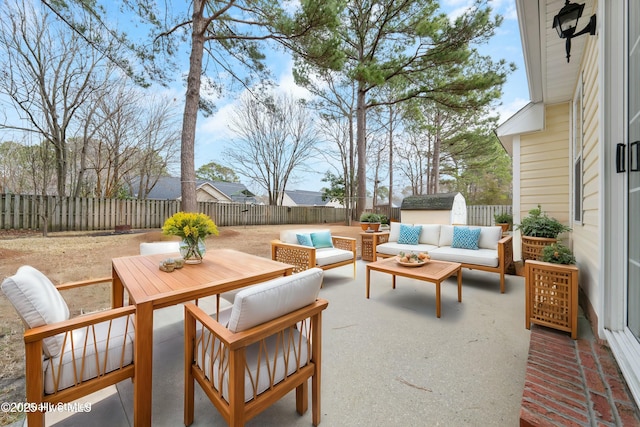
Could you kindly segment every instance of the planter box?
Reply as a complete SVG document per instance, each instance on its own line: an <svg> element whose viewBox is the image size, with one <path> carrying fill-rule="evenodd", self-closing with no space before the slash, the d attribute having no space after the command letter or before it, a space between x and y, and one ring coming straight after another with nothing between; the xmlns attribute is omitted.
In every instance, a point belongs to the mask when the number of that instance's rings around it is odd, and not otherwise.
<svg viewBox="0 0 640 427"><path fill-rule="evenodd" d="M526 328L530 329L532 323L564 331L571 332L571 339L577 339L578 289L578 268L574 265L564 265L532 260L526 260L525 265L525 279L526 293L525 316Z"/></svg>
<svg viewBox="0 0 640 427"><path fill-rule="evenodd" d="M553 238L533 237L521 235L522 245L522 257L523 261L530 260L541 260L542 256L542 249L546 246L556 243L557 239Z"/></svg>

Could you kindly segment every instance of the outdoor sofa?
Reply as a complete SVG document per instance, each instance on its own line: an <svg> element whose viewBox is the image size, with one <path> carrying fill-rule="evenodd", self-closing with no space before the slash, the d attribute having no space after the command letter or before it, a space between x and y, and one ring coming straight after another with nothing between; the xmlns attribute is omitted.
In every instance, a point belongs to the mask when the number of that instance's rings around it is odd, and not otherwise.
<svg viewBox="0 0 640 427"><path fill-rule="evenodd" d="M385 243L377 244L374 250L376 257L390 257L395 256L402 252L426 252L435 260L461 263L462 267L498 273L500 277L500 292L505 293L505 274L513 263L512 236L503 236L501 226L461 226L433 224L405 224L397 222L391 222L388 239Z"/></svg>

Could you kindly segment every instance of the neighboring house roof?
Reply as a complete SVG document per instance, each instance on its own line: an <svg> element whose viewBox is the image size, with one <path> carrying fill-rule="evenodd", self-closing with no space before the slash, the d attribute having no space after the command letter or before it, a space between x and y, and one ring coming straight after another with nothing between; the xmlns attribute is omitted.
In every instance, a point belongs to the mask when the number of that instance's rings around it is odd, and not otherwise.
<svg viewBox="0 0 640 427"><path fill-rule="evenodd" d="M319 191L293 190L285 190L285 195L289 197L297 206L326 206L329 202L329 200L322 200L323 193Z"/></svg>
<svg viewBox="0 0 640 427"><path fill-rule="evenodd" d="M216 200L223 196L225 202L251 203L255 203L255 196L248 190L244 184L228 182L218 181L196 180L196 191L204 191L211 195L217 195ZM179 177L161 177L148 195L146 199L171 200L176 200L181 198L181 181ZM136 188L134 183L134 190Z"/></svg>
<svg viewBox="0 0 640 427"><path fill-rule="evenodd" d="M402 210L451 210L453 209L456 198L461 193L442 193L438 194L409 196L404 198L401 207Z"/></svg>

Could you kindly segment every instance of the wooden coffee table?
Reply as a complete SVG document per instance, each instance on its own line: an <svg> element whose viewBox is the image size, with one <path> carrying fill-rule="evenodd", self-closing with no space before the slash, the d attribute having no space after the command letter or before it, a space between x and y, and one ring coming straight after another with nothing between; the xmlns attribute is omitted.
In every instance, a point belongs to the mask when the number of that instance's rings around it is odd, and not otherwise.
<svg viewBox="0 0 640 427"><path fill-rule="evenodd" d="M436 284L436 314L439 319L441 316L441 282L457 273L458 291L458 302L461 302L462 294L462 277L461 264L459 263L431 260L424 265L416 267L409 267L403 266L397 263L394 257L366 264L366 298L369 299L370 293L370 274L371 270L386 273L392 275L392 286L394 290L396 286L396 276L400 276L424 281Z"/></svg>

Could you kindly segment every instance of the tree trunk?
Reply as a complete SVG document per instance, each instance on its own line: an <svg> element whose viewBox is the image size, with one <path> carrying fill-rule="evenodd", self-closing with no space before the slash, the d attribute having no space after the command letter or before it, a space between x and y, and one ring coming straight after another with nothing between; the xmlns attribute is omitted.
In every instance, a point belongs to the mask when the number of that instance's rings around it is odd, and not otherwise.
<svg viewBox="0 0 640 427"><path fill-rule="evenodd" d="M356 118L356 138L357 158L358 162L357 167L357 190L356 213L356 218L359 218L361 214L366 208L366 94L363 82L359 82L357 95Z"/></svg>
<svg viewBox="0 0 640 427"><path fill-rule="evenodd" d="M206 22L203 17L204 0L194 0L193 25L189 72L188 74L181 140L181 191L182 201L181 210L187 212L195 212L197 208L194 152L196 123L199 106L202 65L204 46L204 33L206 26Z"/></svg>

